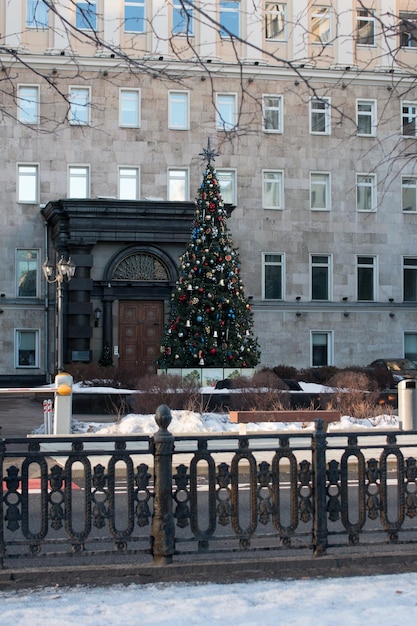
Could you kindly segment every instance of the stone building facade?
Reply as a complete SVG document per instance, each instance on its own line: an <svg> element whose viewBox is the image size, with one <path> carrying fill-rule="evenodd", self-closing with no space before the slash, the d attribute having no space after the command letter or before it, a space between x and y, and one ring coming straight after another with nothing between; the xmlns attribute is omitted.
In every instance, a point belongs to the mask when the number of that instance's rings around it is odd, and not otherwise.
<svg viewBox="0 0 417 626"><path fill-rule="evenodd" d="M190 236L195 193L204 170L200 154L208 139L219 154L215 162L225 201L234 208L228 221L235 245L239 248L246 294L250 297L264 366L364 365L378 357L405 355L417 359L417 169L415 165L417 135L416 40L411 2L388 0L360 3L337 1L270 3L227 0L205 4L143 0L54 1L55 12L39 0L9 0L0 7L0 130L2 142L0 244L0 380L47 378L57 370L56 288L46 284L41 270L44 259L72 258L77 267L74 279L63 285L63 361L98 361L106 344L116 360L143 373L153 369L179 256Z"/></svg>

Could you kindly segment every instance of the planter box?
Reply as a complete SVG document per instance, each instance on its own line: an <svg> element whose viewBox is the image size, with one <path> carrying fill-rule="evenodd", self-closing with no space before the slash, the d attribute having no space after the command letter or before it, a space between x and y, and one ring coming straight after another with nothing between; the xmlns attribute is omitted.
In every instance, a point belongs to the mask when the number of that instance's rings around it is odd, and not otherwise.
<svg viewBox="0 0 417 626"><path fill-rule="evenodd" d="M191 378L196 380L196 383L203 387L215 387L217 382L227 379L234 378L241 376L245 376L251 378L254 374L256 370L253 368L224 368L220 367L216 368L212 367L203 368L199 367L193 368L176 368L158 369L158 374L163 374L179 376L183 378Z"/></svg>

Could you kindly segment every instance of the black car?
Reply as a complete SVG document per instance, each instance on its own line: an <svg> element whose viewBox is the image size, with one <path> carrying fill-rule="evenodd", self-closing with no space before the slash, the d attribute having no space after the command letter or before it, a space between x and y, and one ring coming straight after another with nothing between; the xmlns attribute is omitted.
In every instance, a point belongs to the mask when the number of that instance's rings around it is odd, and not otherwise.
<svg viewBox="0 0 417 626"><path fill-rule="evenodd" d="M397 384L402 380L409 378L417 379L417 364L412 360L405 358L388 358L386 359L379 359L375 360L370 364L368 365L368 369L374 371L385 371L392 377L395 384Z"/></svg>

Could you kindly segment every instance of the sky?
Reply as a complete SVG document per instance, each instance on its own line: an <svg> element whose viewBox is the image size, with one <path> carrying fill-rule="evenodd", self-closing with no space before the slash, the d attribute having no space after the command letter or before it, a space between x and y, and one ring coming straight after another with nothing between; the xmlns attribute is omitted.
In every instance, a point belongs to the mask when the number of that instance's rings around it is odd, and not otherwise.
<svg viewBox="0 0 417 626"><path fill-rule="evenodd" d="M287 626L335 626L362 626L402 626L417 610L417 573L344 578L263 581L228 584L156 584L101 587L78 586L73 588L51 587L30 590L0 591L0 626L72 626L77 622L84 626L130 625L141 626L199 626L203 625L242 626L275 626L282 622ZM172 411L173 420L169 428L173 433L202 432L230 432L239 430L239 425L230 423L228 415L185 411ZM104 423L73 420L73 431L107 435L140 433L152 434L157 428L153 415L129 414L116 423ZM329 431L398 428L398 417L386 415L364 420L354 420L348 416L342 416L341 421L329 426ZM301 424L272 423L268 424L247 424L247 431L301 429ZM94 391L108 393L108 387ZM310 423L308 429L315 428Z"/></svg>

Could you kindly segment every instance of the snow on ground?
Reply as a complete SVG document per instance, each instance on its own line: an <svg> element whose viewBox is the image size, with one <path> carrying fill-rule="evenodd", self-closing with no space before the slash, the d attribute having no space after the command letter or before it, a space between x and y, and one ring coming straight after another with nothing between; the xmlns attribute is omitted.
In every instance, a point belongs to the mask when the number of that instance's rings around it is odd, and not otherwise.
<svg viewBox="0 0 417 626"><path fill-rule="evenodd" d="M172 410L171 414L173 418L168 430L177 435L189 433L202 433L239 432L239 424L231 423L228 414L202 413L184 410ZM158 430L154 414L145 415L137 414L128 414L117 422L111 423L90 422L73 420L72 427L74 433L86 433L105 436L118 435L141 434L151 435ZM329 425L328 432L335 432L352 430L377 429L386 430L399 428L398 416L382 415L367 419L355 419L349 416L342 416L340 421ZM265 432L274 432L286 430L294 432L314 430L314 423L267 423L250 423L246 425L248 433ZM42 432L43 426L35 432Z"/></svg>
<svg viewBox="0 0 417 626"><path fill-rule="evenodd" d="M172 420L169 429L173 434L200 433L239 432L239 424L231 423L228 414L212 413L201 413L184 410L171 410ZM152 435L158 428L156 424L154 415L128 414L113 424L81 421L73 420L72 429L74 433L86 433L104 435L117 435L140 434ZM379 415L372 418L359 420L348 416L342 416L340 421L329 425L328 432L375 428L386 430L400 428L397 415ZM304 430L314 430L314 423L265 423L259 424L253 423L247 424L247 432L273 432L287 430L295 431ZM106 387L90 387L81 385L78 383L73 386L74 393L89 393L106 394L110 392L124 394L137 393L131 390L113 389ZM318 393L324 393L335 390L313 383L308 383L300 382L303 392ZM224 390L217 390L210 387L202 389L202 393L209 394L224 393ZM43 425L34 432L38 434L43 433Z"/></svg>
<svg viewBox="0 0 417 626"><path fill-rule="evenodd" d="M353 626L400 626L409 622L417 608L417 573L395 575L303 580L265 581L229 584L175 584L119 585L103 588L76 587L72 589L55 587L40 590L10 591L0 592L1 626L72 626L77 623L87 626L195 626L212 626L216 624L224 626L274 626L281 624L300 626Z"/></svg>

